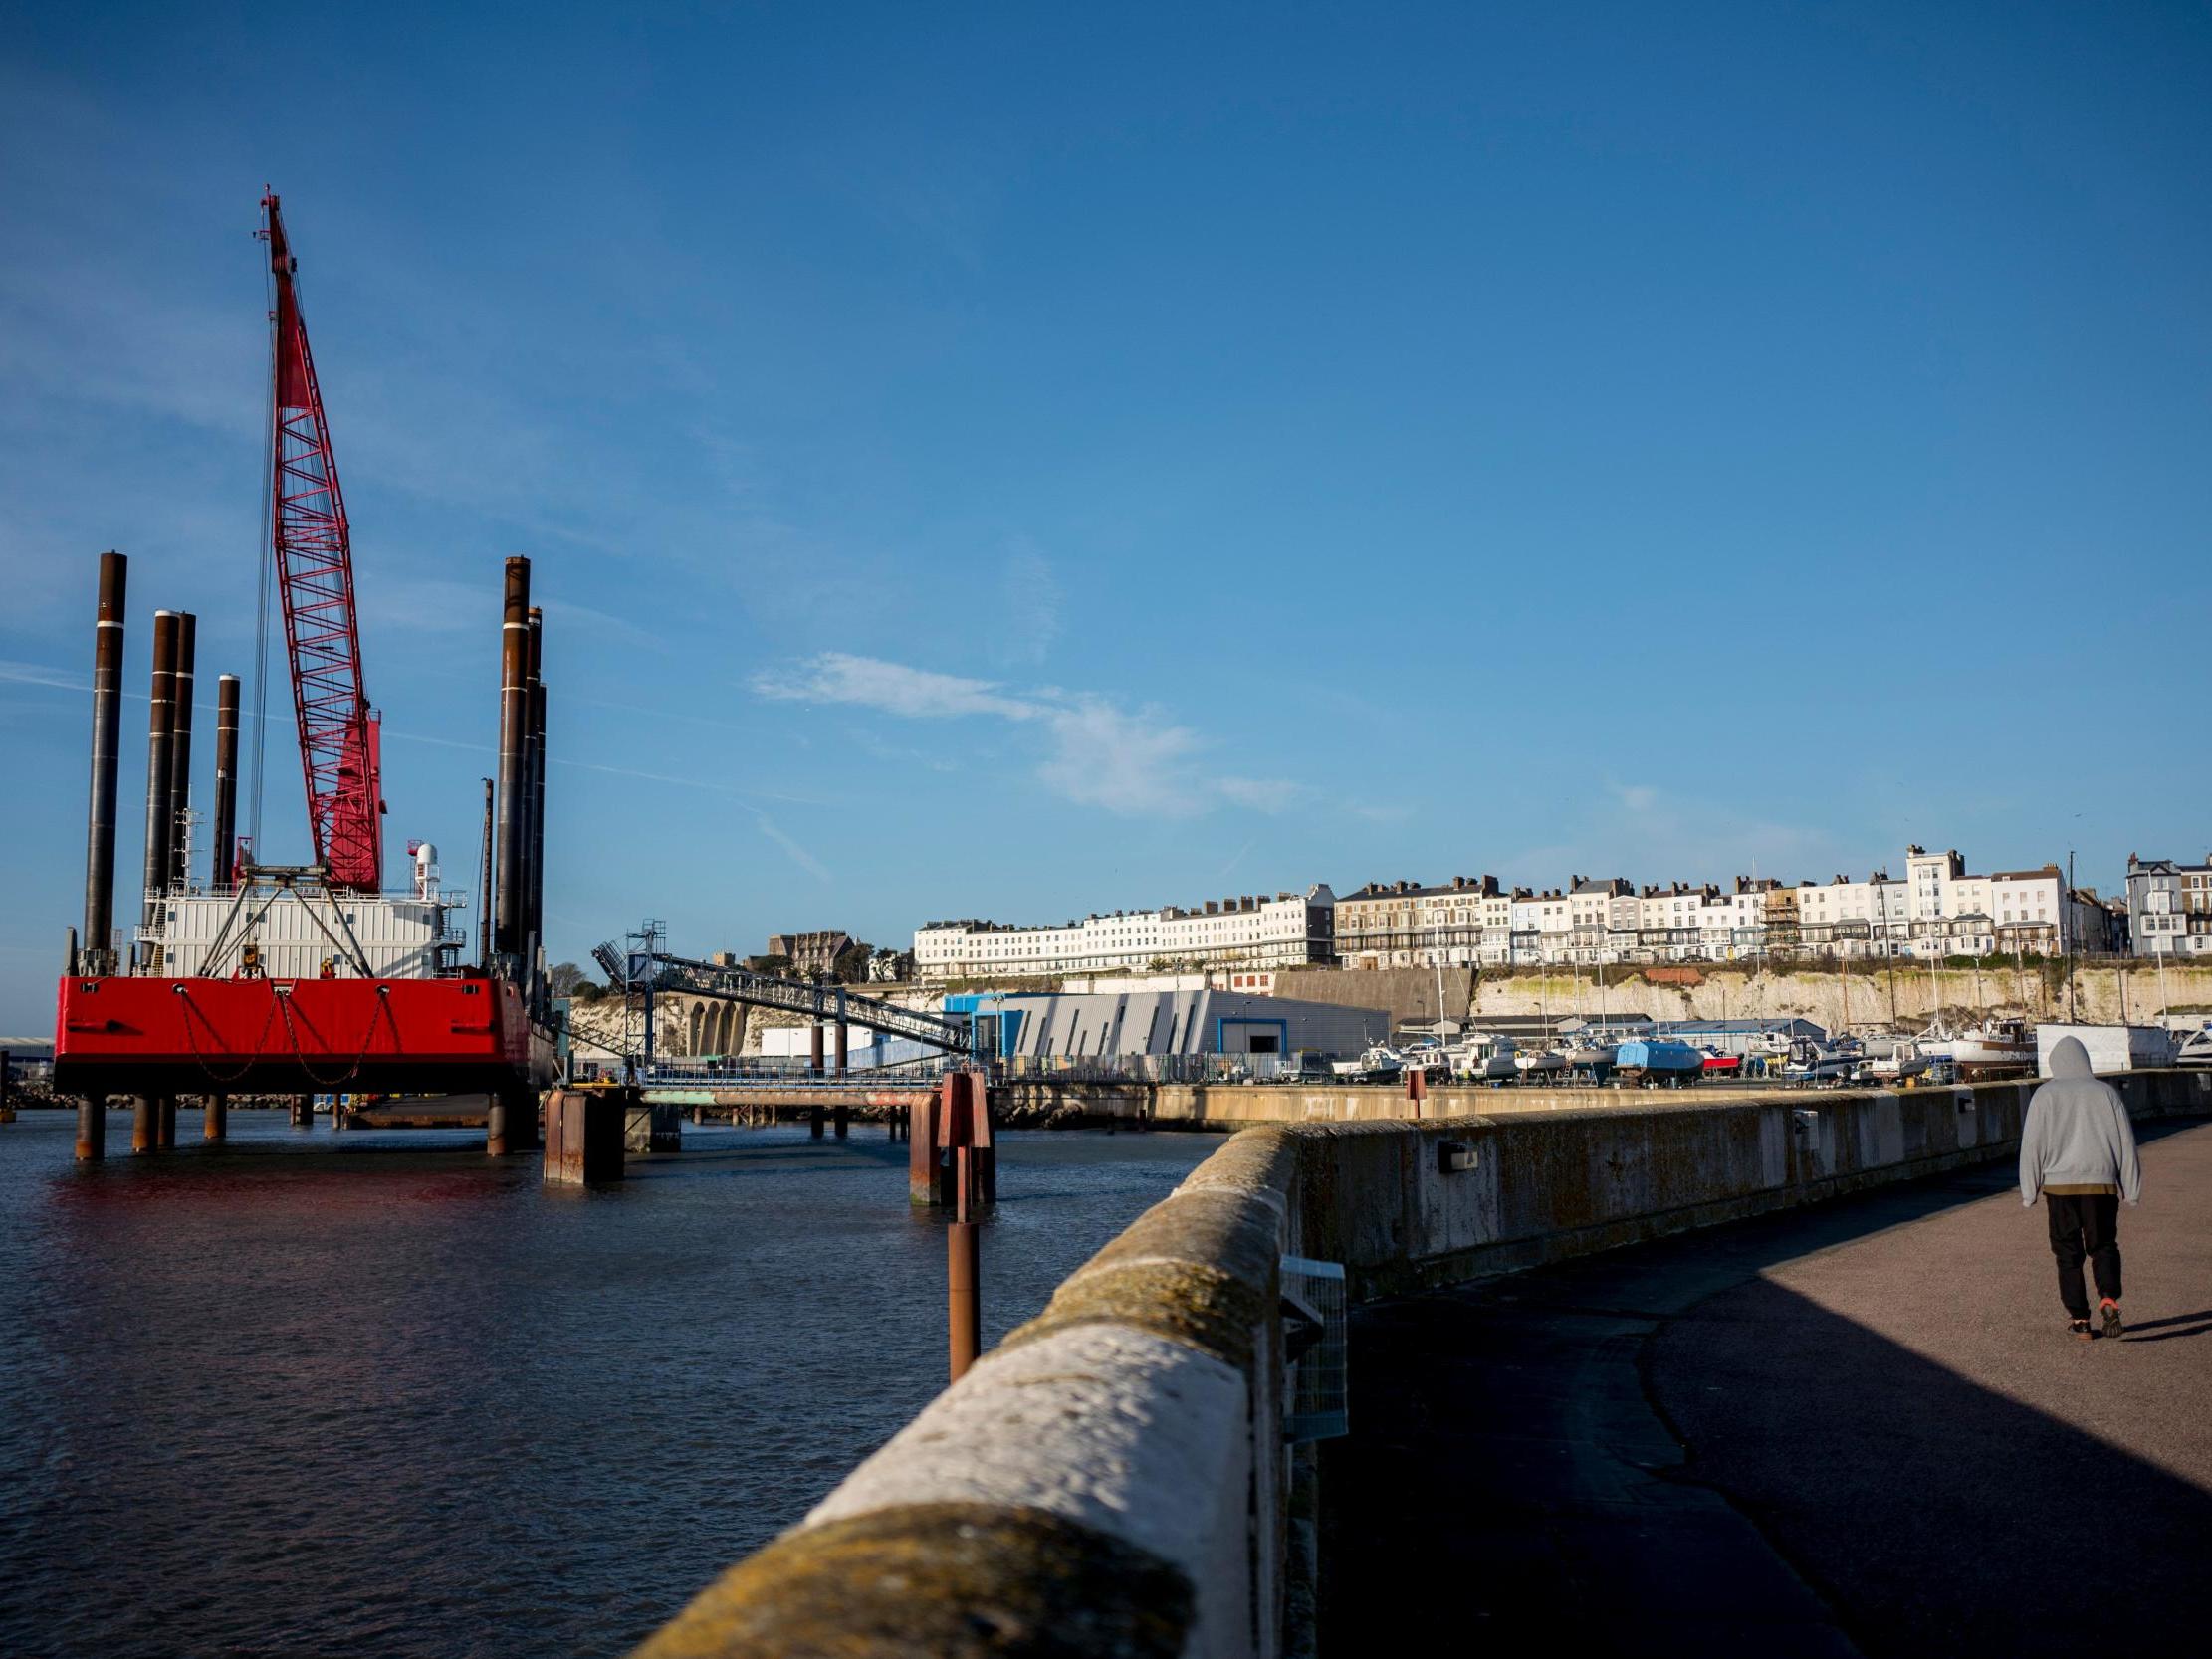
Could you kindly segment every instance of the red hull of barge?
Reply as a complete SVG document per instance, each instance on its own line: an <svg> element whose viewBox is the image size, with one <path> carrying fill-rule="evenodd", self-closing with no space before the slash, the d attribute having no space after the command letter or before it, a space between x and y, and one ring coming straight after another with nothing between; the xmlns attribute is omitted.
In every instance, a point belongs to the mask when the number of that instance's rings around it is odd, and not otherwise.
<svg viewBox="0 0 2212 1659"><path fill-rule="evenodd" d="M551 1081L553 1055L546 1035L532 1026L517 986L495 979L228 979L119 976L64 979L59 986L54 1082L60 1091L85 1095L346 1092L406 1093L507 1092L539 1089Z"/></svg>

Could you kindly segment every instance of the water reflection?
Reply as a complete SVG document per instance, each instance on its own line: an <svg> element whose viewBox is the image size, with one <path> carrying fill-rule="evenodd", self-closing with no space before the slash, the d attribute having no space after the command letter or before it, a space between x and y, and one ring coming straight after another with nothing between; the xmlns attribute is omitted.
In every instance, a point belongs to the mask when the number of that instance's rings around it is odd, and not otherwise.
<svg viewBox="0 0 2212 1659"><path fill-rule="evenodd" d="M0 1138L0 1652L471 1654L618 1652L668 1615L723 1564L787 1525L940 1387L945 1361L942 1229L906 1207L905 1147L864 1126L845 1143L776 1131L687 1127L684 1156L634 1164L635 1178L608 1192L544 1192L531 1160L484 1163L438 1133L295 1131L276 1113L236 1112L228 1149L183 1152L76 1171L67 1115L28 1112ZM1001 1205L985 1238L986 1340L1032 1314L1065 1275L1217 1143L1200 1136L1015 1135L1002 1142ZM109 1145L128 1145L127 1116L114 1115Z"/></svg>

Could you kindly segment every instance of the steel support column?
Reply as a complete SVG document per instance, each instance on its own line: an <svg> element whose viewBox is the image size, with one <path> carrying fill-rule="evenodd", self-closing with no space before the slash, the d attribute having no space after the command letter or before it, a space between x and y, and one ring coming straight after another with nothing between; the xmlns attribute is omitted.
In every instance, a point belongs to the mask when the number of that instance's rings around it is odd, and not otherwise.
<svg viewBox="0 0 2212 1659"><path fill-rule="evenodd" d="M530 561L517 555L506 560L502 650L497 818L498 864L496 875L495 949L507 977L520 983L526 893L524 878L526 813L525 770L528 716L527 663L528 658Z"/></svg>
<svg viewBox="0 0 2212 1659"><path fill-rule="evenodd" d="M95 975L114 972L116 965L111 948L120 711L128 560L113 550L102 555L97 613L93 694L92 769L88 818L88 841L82 972ZM97 1102L93 1117L98 1126L92 1136L80 1132L78 1154L81 1158L101 1156L105 1145L105 1117Z"/></svg>
<svg viewBox="0 0 2212 1659"><path fill-rule="evenodd" d="M153 655L149 699L147 789L143 865L143 925L150 929L156 925L168 879L168 837L173 824L167 793L171 773L170 758L172 735L174 676L179 624L175 612L157 611L154 618Z"/></svg>
<svg viewBox="0 0 2212 1659"><path fill-rule="evenodd" d="M190 886L189 806L196 647L196 617L192 612L179 613L176 660L172 678L172 718L167 790L169 822L167 855L169 884L180 889Z"/></svg>

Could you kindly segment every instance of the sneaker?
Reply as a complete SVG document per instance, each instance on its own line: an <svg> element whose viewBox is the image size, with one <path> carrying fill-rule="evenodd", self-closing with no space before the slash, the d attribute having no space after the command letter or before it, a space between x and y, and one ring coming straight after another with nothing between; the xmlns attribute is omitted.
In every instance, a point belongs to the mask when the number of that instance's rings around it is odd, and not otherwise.
<svg viewBox="0 0 2212 1659"><path fill-rule="evenodd" d="M2070 1333L2081 1341L2087 1342L2092 1340L2093 1334L2091 1323L2088 1319L2072 1320L2069 1326Z"/></svg>
<svg viewBox="0 0 2212 1659"><path fill-rule="evenodd" d="M2101 1334L2105 1339L2119 1340L2123 1334L2123 1326L2118 1305L2110 1300L2101 1304Z"/></svg>

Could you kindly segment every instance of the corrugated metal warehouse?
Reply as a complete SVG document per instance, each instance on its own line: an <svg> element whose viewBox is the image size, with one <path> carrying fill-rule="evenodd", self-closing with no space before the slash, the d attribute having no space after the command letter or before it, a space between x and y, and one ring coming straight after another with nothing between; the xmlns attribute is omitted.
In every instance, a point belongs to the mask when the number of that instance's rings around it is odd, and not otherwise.
<svg viewBox="0 0 2212 1659"><path fill-rule="evenodd" d="M1378 1010L1206 989L1172 991L1014 994L977 993L946 997L945 1012L973 1017L983 1025L985 1050L1009 1058L1133 1055L1280 1055L1306 1050L1351 1056L1388 1037L1389 1016Z"/></svg>

